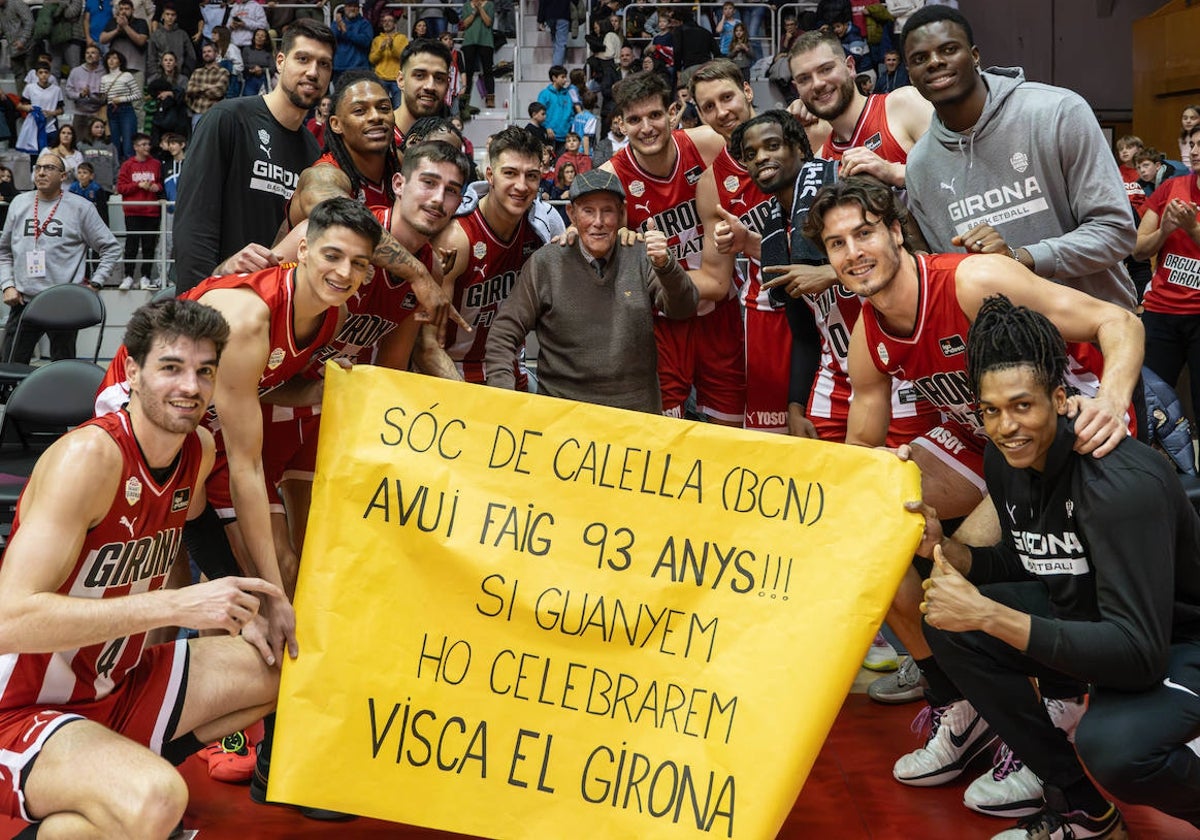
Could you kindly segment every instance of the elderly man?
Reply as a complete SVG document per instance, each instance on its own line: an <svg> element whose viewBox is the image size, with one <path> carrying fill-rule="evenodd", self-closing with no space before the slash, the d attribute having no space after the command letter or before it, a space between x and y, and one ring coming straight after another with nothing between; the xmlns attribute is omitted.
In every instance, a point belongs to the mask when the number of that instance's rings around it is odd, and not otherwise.
<svg viewBox="0 0 1200 840"><path fill-rule="evenodd" d="M648 221L644 244L618 245L617 230L625 225L624 189L614 173L595 169L574 179L569 195L568 216L580 235L576 247L545 246L529 259L491 329L486 350L485 370L489 386L514 388L514 362L529 331L536 331L540 348L538 390L547 395L653 413L662 413L652 315L656 307L672 320L694 316L698 303L697 289L668 249L666 236Z"/></svg>
<svg viewBox="0 0 1200 840"><path fill-rule="evenodd" d="M55 285L84 282L88 249L100 252L100 264L90 277L90 284L98 290L111 274L121 254L120 246L92 203L82 197L62 190L65 168L64 160L53 152L43 151L34 168L35 190L19 194L13 201L0 237L0 289L3 293L3 302L10 308L8 325L14 326L27 303L37 294ZM76 331L54 331L49 334L52 359L74 358L76 354ZM28 364L41 333L25 329L11 361ZM15 329L6 329L2 357L8 360Z"/></svg>

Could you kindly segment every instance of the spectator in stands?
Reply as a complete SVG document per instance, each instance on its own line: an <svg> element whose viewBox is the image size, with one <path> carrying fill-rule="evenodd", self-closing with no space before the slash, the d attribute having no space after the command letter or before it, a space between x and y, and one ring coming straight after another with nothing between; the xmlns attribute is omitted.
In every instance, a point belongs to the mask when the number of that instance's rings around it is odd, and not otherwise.
<svg viewBox="0 0 1200 840"><path fill-rule="evenodd" d="M577 173L581 174L588 171L592 168L592 162L589 156L581 148L581 136L572 131L567 133L563 152L557 159L555 165L556 173L561 172L562 167L568 164L573 165Z"/></svg>
<svg viewBox="0 0 1200 840"><path fill-rule="evenodd" d="M712 33L698 25L695 18L695 13L688 9L677 8L674 13L675 26L673 31L674 45L674 69L677 74L710 60L717 55L716 45Z"/></svg>
<svg viewBox="0 0 1200 840"><path fill-rule="evenodd" d="M157 145L164 133L173 133L190 134L191 120L185 98L189 79L179 72L178 63L173 52L165 52L160 57L159 71L154 74L147 83L146 93L153 101L153 116L149 116L151 108L147 107L152 145Z"/></svg>
<svg viewBox="0 0 1200 840"><path fill-rule="evenodd" d="M1139 177L1139 183L1146 195L1151 195L1164 181L1187 173L1178 169L1174 164L1167 161L1162 153L1153 147L1146 147L1134 155L1134 161Z"/></svg>
<svg viewBox="0 0 1200 840"><path fill-rule="evenodd" d="M194 71L189 80L185 96L185 100L192 117L193 130L202 116L223 99L230 84L230 73L218 63L216 46L210 43L203 46L201 53L202 65Z"/></svg>
<svg viewBox="0 0 1200 840"><path fill-rule="evenodd" d="M453 34L447 31L442 33L438 40L449 50L450 56L448 83L444 101L452 116L458 116L463 110L463 103L463 98L468 93L465 83L465 64L463 54L456 46Z"/></svg>
<svg viewBox="0 0 1200 840"><path fill-rule="evenodd" d="M242 95L247 96L257 95L273 87L274 50L270 35L266 29L260 28L253 33L251 42L242 49L244 83Z"/></svg>
<svg viewBox="0 0 1200 840"><path fill-rule="evenodd" d="M226 6L223 0L200 0L201 28L201 39L193 39L200 42L215 40L214 31L217 26L223 25L226 15Z"/></svg>
<svg viewBox="0 0 1200 840"><path fill-rule="evenodd" d="M119 153L106 134L107 123L99 118L93 118L79 146L85 161L92 165L96 182L106 191L111 192L115 189L116 177L120 162Z"/></svg>
<svg viewBox="0 0 1200 840"><path fill-rule="evenodd" d="M391 97L394 108L399 106L400 92L396 79L400 70L400 57L408 42L407 36L396 31L396 19L390 10L385 9L379 20L380 31L373 39L369 52L369 58L372 68Z"/></svg>
<svg viewBox="0 0 1200 840"><path fill-rule="evenodd" d="M100 35L99 42L111 52L116 51L125 57L125 66L128 70L142 72L146 69L146 53L150 35L148 23L133 16L133 3L128 0L119 0L115 13Z"/></svg>
<svg viewBox="0 0 1200 840"><path fill-rule="evenodd" d="M109 225L108 212L108 199L110 194L99 185L94 179L94 171L92 166L88 161L84 161L76 167L76 180L71 185L69 191L87 200L95 206L97 211L105 225Z"/></svg>
<svg viewBox="0 0 1200 840"><path fill-rule="evenodd" d="M327 95L323 95L320 99L314 111L313 116L306 121L305 126L308 131L316 138L318 145L323 148L325 127L329 114L331 103L331 97Z"/></svg>
<svg viewBox="0 0 1200 840"><path fill-rule="evenodd" d="M333 81L335 85L339 75L350 69L370 69L369 52L374 35L371 25L362 15L359 0L347 0L340 11L335 13L334 22L332 27L337 43L334 59L334 72Z"/></svg>
<svg viewBox="0 0 1200 840"><path fill-rule="evenodd" d="M44 63L50 68L50 77L53 84L62 87L63 83L58 70L54 65L51 54L47 51L42 50L37 53L32 68L27 72L22 85L32 84L37 83L38 79L36 69L38 65Z"/></svg>
<svg viewBox="0 0 1200 840"><path fill-rule="evenodd" d="M421 38L438 38L447 28L444 11L441 6L419 7L415 13L417 18L412 33L414 41Z"/></svg>
<svg viewBox="0 0 1200 840"><path fill-rule="evenodd" d="M525 127L544 147L552 149L554 144L552 133L546 126L547 107L539 101L530 103L527 109L530 121Z"/></svg>
<svg viewBox="0 0 1200 840"><path fill-rule="evenodd" d="M1125 135L1116 139L1115 150L1120 174L1133 212L1135 224L1140 224L1143 209L1147 196L1139 181L1139 177L1134 160L1136 154L1144 148L1143 140L1133 135ZM1148 260L1138 260L1131 254L1125 258L1124 263L1134 284L1136 300L1140 301L1152 275L1151 266Z"/></svg>
<svg viewBox="0 0 1200 840"><path fill-rule="evenodd" d="M56 118L63 113L64 107L61 89L52 80L49 66L41 62L36 69L37 83L25 85L17 110L26 116L19 131L16 148L25 151L36 157L42 148L57 144L58 123Z"/></svg>
<svg viewBox="0 0 1200 840"><path fill-rule="evenodd" d="M177 25L178 15L174 5L168 4L163 8L160 21L150 36L147 48L146 64L148 75L154 72L160 66L162 54L169 52L174 54L180 66L180 70L184 76L189 76L196 66L196 55L189 33L184 31Z"/></svg>
<svg viewBox="0 0 1200 840"><path fill-rule="evenodd" d="M546 109L545 125L549 139L556 145L556 151L561 150L574 115L574 110L568 90L568 74L566 68L556 63L549 71L550 84L540 92L537 99Z"/></svg>
<svg viewBox="0 0 1200 840"><path fill-rule="evenodd" d="M1181 129L1178 140L1179 152L1179 158L1185 166L1189 165L1189 157L1191 153L1190 141L1189 139L1191 130L1200 122L1200 105L1189 104L1183 108L1181 115Z"/></svg>
<svg viewBox="0 0 1200 840"><path fill-rule="evenodd" d="M596 92L587 89L582 96L582 109L576 115L572 123L571 132L578 135L581 141L581 151L590 158L596 143L600 122L599 113L599 98Z"/></svg>
<svg viewBox="0 0 1200 840"><path fill-rule="evenodd" d="M570 28L571 8L570 0L538 0L537 19L540 28L548 28L552 35L553 49L551 62L555 67L564 65L566 58L566 47Z"/></svg>
<svg viewBox="0 0 1200 840"><path fill-rule="evenodd" d="M161 217L161 200L163 189L163 176L160 162L151 155L151 141L149 136L138 132L133 139L135 156L123 162L118 175L117 189L125 202L123 208L127 233L124 256L126 274L120 286L121 290L132 289L135 261L140 248L141 254L140 289L155 290L160 287L154 279L154 257L158 242L158 229Z"/></svg>
<svg viewBox="0 0 1200 840"><path fill-rule="evenodd" d="M757 48L750 39L745 24L740 22L735 25L733 35L725 54L742 71L745 76L749 77L749 68L759 59Z"/></svg>
<svg viewBox="0 0 1200 840"><path fill-rule="evenodd" d="M12 200L17 196L17 191L12 170L5 166L0 165L0 227L2 227L7 216Z"/></svg>
<svg viewBox="0 0 1200 840"><path fill-rule="evenodd" d="M65 95L74 113L73 123L80 137L86 136L92 119L99 115L106 102L102 87L102 81L105 71L101 64L101 52L99 46L93 44L84 48L84 63L71 69L65 84Z"/></svg>
<svg viewBox="0 0 1200 840"><path fill-rule="evenodd" d="M15 197L0 237L0 287L3 291L3 301L10 309L2 356L27 365L42 334L35 330L23 330L14 350L15 327L25 306L38 293L55 285L84 282L88 247L101 252L101 261L91 278L92 286L99 288L112 272L120 253L119 245L92 205L83 198L63 191L64 165L52 151L39 155L34 170L35 190ZM52 360L76 358L76 331L54 331L49 334ZM55 207L53 225L43 216Z"/></svg>
<svg viewBox="0 0 1200 840"><path fill-rule="evenodd" d="M75 170L84 160L83 153L79 150L75 131L72 125L67 124L60 127L57 145L49 149L63 159L65 167L65 176L64 185L69 186L75 179Z"/></svg>
<svg viewBox="0 0 1200 840"><path fill-rule="evenodd" d="M241 95L244 78L244 65L240 48L232 43L232 31L226 26L220 25L213 28L213 41L220 66L230 73L230 82L225 94L225 98L233 98Z"/></svg>
<svg viewBox="0 0 1200 840"><path fill-rule="evenodd" d="M113 17L114 8L110 0L85 0L84 16L85 22L84 26L88 45L99 44L99 40L105 28Z"/></svg>
<svg viewBox="0 0 1200 840"><path fill-rule="evenodd" d="M888 49L885 54L875 86L875 93L887 93L899 88L910 84L906 67L901 62L899 52L894 49Z"/></svg>
<svg viewBox="0 0 1200 840"><path fill-rule="evenodd" d="M729 58L729 48L733 41L735 27L741 22L734 4L728 0L723 4L721 15L713 26L714 37L718 40L718 48L721 55Z"/></svg>
<svg viewBox="0 0 1200 840"><path fill-rule="evenodd" d="M466 76L465 89L468 99L472 90L476 68L480 71L484 85L484 107L490 109L495 107L494 98L495 89L494 74L494 41L492 27L494 16L494 3L490 0L465 0L460 13L460 26L462 33L462 52Z"/></svg>
<svg viewBox="0 0 1200 840"><path fill-rule="evenodd" d="M637 60L632 46L628 45L623 45L619 51L617 71L619 76L618 81L625 78L633 73L638 71Z"/></svg>
<svg viewBox="0 0 1200 840"><path fill-rule="evenodd" d="M228 25L231 31L231 42L240 49L250 46L252 42L254 33L258 30L267 30L268 24L264 8L257 0L235 0L228 5Z"/></svg>
<svg viewBox="0 0 1200 840"><path fill-rule="evenodd" d="M29 68L29 54L32 43L33 19L29 6L22 0L0 0L0 35L8 44L12 70L14 79L20 79L24 77Z"/></svg>
<svg viewBox="0 0 1200 840"><path fill-rule="evenodd" d="M116 147L122 161L133 155L132 138L137 129L138 120L135 105L140 104L143 96L141 86L133 73L128 70L124 54L112 49L105 55L105 64L107 71L102 80L102 88L107 104L108 122L113 143Z"/></svg>
<svg viewBox="0 0 1200 840"><path fill-rule="evenodd" d="M610 128L607 133L597 141L592 155L593 167L599 167L628 144L628 139L623 132L620 114L615 110L606 118Z"/></svg>

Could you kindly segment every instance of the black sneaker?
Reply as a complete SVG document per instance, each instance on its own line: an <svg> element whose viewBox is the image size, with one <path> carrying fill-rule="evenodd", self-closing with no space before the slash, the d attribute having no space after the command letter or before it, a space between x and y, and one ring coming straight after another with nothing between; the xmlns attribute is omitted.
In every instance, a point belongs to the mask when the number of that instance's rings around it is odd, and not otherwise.
<svg viewBox="0 0 1200 840"><path fill-rule="evenodd" d="M267 799L267 779L256 766L250 781L250 799L259 804L293 808L307 818L320 821L333 822L340 822L356 819L357 815L326 809L272 802Z"/></svg>
<svg viewBox="0 0 1200 840"><path fill-rule="evenodd" d="M1048 805L1037 813L1018 822L1016 827L994 836L992 840L1086 840L1128 840L1128 831L1119 811L1111 802L1107 811L1102 815L1094 816L1081 811L1060 811ZM1054 798L1048 787L1047 799Z"/></svg>

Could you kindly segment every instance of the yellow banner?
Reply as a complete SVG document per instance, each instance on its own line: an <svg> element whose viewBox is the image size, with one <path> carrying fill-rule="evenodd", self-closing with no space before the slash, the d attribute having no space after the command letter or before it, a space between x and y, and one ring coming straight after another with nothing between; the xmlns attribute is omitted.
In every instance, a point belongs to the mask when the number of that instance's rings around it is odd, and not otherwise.
<svg viewBox="0 0 1200 840"><path fill-rule="evenodd" d="M269 795L274 799L493 838L604 837L774 837L792 807L919 539L922 521L901 506L919 494L919 472L890 453L722 428L364 367L327 375L314 499L296 600L302 656L284 667Z"/></svg>

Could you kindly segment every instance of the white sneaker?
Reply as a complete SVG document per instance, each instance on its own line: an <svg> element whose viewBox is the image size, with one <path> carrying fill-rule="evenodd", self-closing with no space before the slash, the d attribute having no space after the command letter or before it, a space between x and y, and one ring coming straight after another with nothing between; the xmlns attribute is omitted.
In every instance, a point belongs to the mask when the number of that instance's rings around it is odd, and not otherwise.
<svg viewBox="0 0 1200 840"><path fill-rule="evenodd" d="M869 648L863 663L863 667L869 670L877 672L885 672L896 671L899 667L899 658L895 649L881 633L877 633Z"/></svg>
<svg viewBox="0 0 1200 840"><path fill-rule="evenodd" d="M132 277L127 275L123 279L118 288L123 291L127 291L133 289L134 281Z"/></svg>
<svg viewBox="0 0 1200 840"><path fill-rule="evenodd" d="M144 291L156 291L160 289L159 284L144 276L140 278L140 289Z"/></svg>
<svg viewBox="0 0 1200 840"><path fill-rule="evenodd" d="M1079 722L1086 710L1085 697L1063 699L1044 698L1043 702L1052 723L1066 734L1069 742L1073 744L1075 740L1075 733Z"/></svg>
<svg viewBox="0 0 1200 840"><path fill-rule="evenodd" d="M936 786L959 777L968 763L992 744L996 737L988 725L965 698L939 708L927 707L914 719L913 730L920 732L928 723L929 733L925 746L898 759L893 768L894 778L901 783L914 786Z"/></svg>
<svg viewBox="0 0 1200 840"><path fill-rule="evenodd" d="M1030 816L1040 811L1045 804L1041 780L1015 756L1007 744L1001 744L994 767L973 781L964 793L963 803L968 808L982 814L1007 818Z"/></svg>

